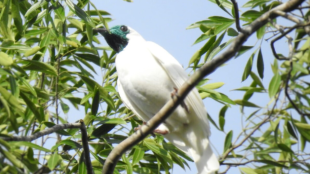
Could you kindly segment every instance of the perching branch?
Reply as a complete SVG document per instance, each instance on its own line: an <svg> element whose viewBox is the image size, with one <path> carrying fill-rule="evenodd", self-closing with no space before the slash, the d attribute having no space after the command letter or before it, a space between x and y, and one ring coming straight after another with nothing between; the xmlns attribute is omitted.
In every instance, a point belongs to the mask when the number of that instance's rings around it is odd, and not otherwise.
<svg viewBox="0 0 310 174"><path fill-rule="evenodd" d="M51 134L57 131L65 129L78 128L80 128L81 124L79 123L68 123L66 124L62 124L56 125L52 127L36 133L32 135L28 136L20 136L6 137L2 137L3 140L8 141L32 141L46 135Z"/></svg>
<svg viewBox="0 0 310 174"><path fill-rule="evenodd" d="M232 4L233 4L235 13L235 17L236 27L239 32L243 33L246 31L244 30L243 29L240 25L239 15L239 11L237 2L235 0L231 0Z"/></svg>
<svg viewBox="0 0 310 174"><path fill-rule="evenodd" d="M287 12L294 10L305 0L291 0L287 2L282 4L267 12L258 18L254 21L248 26L244 29L242 29L246 32L239 34L229 48L220 55L204 65L190 77L190 79L184 83L178 91L179 96L173 98L167 103L164 106L146 125L142 125L141 129L130 136L113 149L107 158L103 167L102 174L112 174L116 165L118 161L122 155L124 153L148 135L168 117L184 99L189 92L206 76L210 74L214 71L220 66L229 60L239 51L241 47L248 38L261 27L267 23L269 19L273 19L279 16L273 12L278 10L282 11Z"/></svg>

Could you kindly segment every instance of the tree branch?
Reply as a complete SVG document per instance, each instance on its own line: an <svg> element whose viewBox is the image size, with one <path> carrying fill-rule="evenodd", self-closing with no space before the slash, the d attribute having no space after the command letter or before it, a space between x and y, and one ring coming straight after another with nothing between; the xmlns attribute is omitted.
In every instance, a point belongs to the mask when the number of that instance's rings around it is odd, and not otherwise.
<svg viewBox="0 0 310 174"><path fill-rule="evenodd" d="M236 27L239 32L243 33L246 31L241 27L240 27L239 12L238 5L236 1L235 0L231 0L232 4L233 4L235 13L235 17Z"/></svg>
<svg viewBox="0 0 310 174"><path fill-rule="evenodd" d="M291 98L288 92L290 77L291 79L291 74L293 67L293 63L291 59L290 63L290 67L287 77L285 87L285 94L291 104L298 113L299 114L304 117L305 116L310 116L310 114L304 113L300 110Z"/></svg>
<svg viewBox="0 0 310 174"><path fill-rule="evenodd" d="M83 120L80 120L80 125L81 123L80 127L82 138L82 143L84 151L85 162L87 170L87 173L89 174L93 174L93 171L90 158L90 153L88 144L88 140L87 131Z"/></svg>
<svg viewBox="0 0 310 174"><path fill-rule="evenodd" d="M41 131L29 136L21 136L5 137L0 138L6 141L32 141L41 137L55 132L60 130L72 128L80 128L81 124L79 123L70 123L66 124L62 124L56 125L48 129Z"/></svg>
<svg viewBox="0 0 310 174"><path fill-rule="evenodd" d="M220 55L216 57L216 58L205 64L197 71L191 76L189 80L184 83L178 91L179 97L174 97L167 103L164 106L146 125L142 125L141 129L133 134L118 145L112 151L107 158L103 167L102 174L113 174L114 169L118 160L120 159L121 155L143 139L149 134L166 119L183 100L190 91L206 76L210 74L214 71L220 66L229 60L238 52L245 41L255 32L261 27L267 23L269 19L277 18L275 17L279 16L273 12L279 10L286 12L291 11L297 8L304 0L291 0L287 2L276 7L258 18L245 28L245 32L238 35L230 47Z"/></svg>
<svg viewBox="0 0 310 174"><path fill-rule="evenodd" d="M288 41L290 45L292 41L292 38L289 36L287 34L294 30L294 29L298 27L298 25L294 25L296 26L292 27L288 30L284 32L282 31L284 30L279 30L283 33L282 34L271 41L271 47L274 57L279 60L290 60L291 56L293 55L292 52L293 50L290 49L290 54L289 58L283 56L279 57L279 56L276 52L274 45L275 42L280 39L284 37L284 36L288 38L289 41Z"/></svg>

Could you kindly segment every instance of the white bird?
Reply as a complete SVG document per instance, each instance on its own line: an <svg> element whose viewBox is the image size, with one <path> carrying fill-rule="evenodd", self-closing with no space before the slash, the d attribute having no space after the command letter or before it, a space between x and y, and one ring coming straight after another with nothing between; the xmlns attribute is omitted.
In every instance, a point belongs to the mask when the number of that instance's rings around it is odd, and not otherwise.
<svg viewBox="0 0 310 174"><path fill-rule="evenodd" d="M117 84L119 93L123 103L144 121L148 121L171 99L171 95L177 91L188 78L188 76L179 62L163 48L155 43L147 41L137 32L131 28L124 25L113 26L108 32L105 28L99 28L95 30L103 35L105 39L111 48L118 53L115 60L118 76L118 80ZM193 89L185 99L183 104L177 107L171 116L154 131L160 133L167 139L177 147L192 157L196 164L199 174L206 174L213 173L219 169L219 163L209 144L210 129L209 122L207 118L207 114L197 89Z"/></svg>

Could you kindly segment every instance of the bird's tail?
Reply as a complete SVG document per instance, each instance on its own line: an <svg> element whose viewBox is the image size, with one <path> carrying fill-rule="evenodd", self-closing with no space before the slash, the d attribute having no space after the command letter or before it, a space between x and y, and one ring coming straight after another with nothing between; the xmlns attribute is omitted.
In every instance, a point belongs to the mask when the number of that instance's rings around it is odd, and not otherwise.
<svg viewBox="0 0 310 174"><path fill-rule="evenodd" d="M191 156L197 166L198 174L212 174L219 170L219 163L217 158L213 152L209 143L208 137L206 136L200 136L203 135L203 129L202 131L199 127L195 127L195 123L194 126L190 126L185 129L181 132L177 133L170 133L164 136L177 147L182 150L189 156Z"/></svg>

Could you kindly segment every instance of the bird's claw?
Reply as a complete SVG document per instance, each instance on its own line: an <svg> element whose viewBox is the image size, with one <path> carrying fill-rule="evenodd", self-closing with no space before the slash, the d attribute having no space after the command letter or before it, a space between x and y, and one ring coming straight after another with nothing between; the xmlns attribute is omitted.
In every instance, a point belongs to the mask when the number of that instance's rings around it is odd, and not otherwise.
<svg viewBox="0 0 310 174"><path fill-rule="evenodd" d="M152 132L154 133L161 134L161 135L165 135L169 133L167 130L156 129ZM139 126L134 128L134 131L136 131L140 130L142 126L141 125ZM148 122L143 122L143 125L146 125L147 123Z"/></svg>
<svg viewBox="0 0 310 174"><path fill-rule="evenodd" d="M177 98L178 96L178 88L174 87L174 90L171 94L171 96L172 98L176 96ZM181 107L182 107L187 111L185 112L189 113L188 107L187 106L183 100L181 103Z"/></svg>

